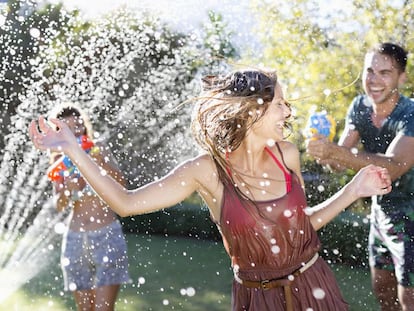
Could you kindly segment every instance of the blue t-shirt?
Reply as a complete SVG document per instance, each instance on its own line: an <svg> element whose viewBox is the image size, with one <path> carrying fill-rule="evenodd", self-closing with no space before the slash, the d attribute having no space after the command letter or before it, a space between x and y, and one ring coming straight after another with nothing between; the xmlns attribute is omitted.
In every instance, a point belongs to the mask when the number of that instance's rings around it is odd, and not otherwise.
<svg viewBox="0 0 414 311"><path fill-rule="evenodd" d="M373 109L367 96L363 95L359 95L353 101L348 111L347 122L358 132L365 151L371 153L380 153L385 154L388 147L395 137L399 134L414 137L414 101L401 95L398 102L392 113L386 119L381 128L377 128L373 123L371 117ZM410 202L410 208L414 210L414 168L412 168L392 183L393 190L388 195L377 197L377 203L383 207L393 207L405 205Z"/></svg>

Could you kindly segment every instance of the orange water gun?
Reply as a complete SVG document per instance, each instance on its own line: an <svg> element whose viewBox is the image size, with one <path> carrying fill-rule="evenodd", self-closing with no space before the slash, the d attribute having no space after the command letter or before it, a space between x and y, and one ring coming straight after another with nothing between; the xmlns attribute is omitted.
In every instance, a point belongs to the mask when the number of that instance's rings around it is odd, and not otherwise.
<svg viewBox="0 0 414 311"><path fill-rule="evenodd" d="M80 175L80 174L76 167L68 156L62 155L55 163L51 165L47 171L48 178L52 181L57 181L64 177L71 176L69 175L75 174ZM95 147L94 142L89 139L87 135L83 135L76 138L79 144L85 152L89 153L99 147Z"/></svg>

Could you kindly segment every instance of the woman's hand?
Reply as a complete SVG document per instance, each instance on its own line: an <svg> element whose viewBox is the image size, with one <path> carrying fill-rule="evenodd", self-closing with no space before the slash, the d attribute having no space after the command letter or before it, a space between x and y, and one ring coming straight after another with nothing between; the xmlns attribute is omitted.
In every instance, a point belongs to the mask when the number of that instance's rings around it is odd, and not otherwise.
<svg viewBox="0 0 414 311"><path fill-rule="evenodd" d="M51 119L50 122L54 124L57 128L57 130L51 127L45 119L44 117L40 116L38 122L32 121L29 126L29 136L37 149L44 150L48 150L58 152L65 152L65 151L78 146L78 144L74 135L68 127L65 122L57 119Z"/></svg>
<svg viewBox="0 0 414 311"><path fill-rule="evenodd" d="M356 200L363 197L369 197L375 195L385 195L391 191L391 179L387 169L377 166L371 164L363 168L354 176L352 180L339 191L327 200L307 210L308 215L315 230L319 230L335 217L342 211Z"/></svg>
<svg viewBox="0 0 414 311"><path fill-rule="evenodd" d="M353 178L350 184L358 197L369 197L373 195L384 195L390 192L392 188L391 185L391 178L389 174L387 169L373 165L368 165L360 170Z"/></svg>

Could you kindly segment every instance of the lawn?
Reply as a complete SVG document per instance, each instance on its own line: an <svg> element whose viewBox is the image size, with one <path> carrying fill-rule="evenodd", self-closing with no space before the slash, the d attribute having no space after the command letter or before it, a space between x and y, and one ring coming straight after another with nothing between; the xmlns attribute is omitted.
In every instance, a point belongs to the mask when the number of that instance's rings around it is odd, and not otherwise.
<svg viewBox="0 0 414 311"><path fill-rule="evenodd" d="M225 311L230 310L230 294L232 275L229 265L229 260L220 242L172 237L137 235L129 234L127 238L129 251L131 283L122 286L117 304L116 311L154 310ZM0 304L0 310L32 311L45 310L57 311L76 310L71 295L62 291L61 271L58 265L58 255L57 251L52 265L32 279ZM369 278L369 271L340 266L332 266L345 297L351 306L351 310L377 310L377 306L371 292Z"/></svg>

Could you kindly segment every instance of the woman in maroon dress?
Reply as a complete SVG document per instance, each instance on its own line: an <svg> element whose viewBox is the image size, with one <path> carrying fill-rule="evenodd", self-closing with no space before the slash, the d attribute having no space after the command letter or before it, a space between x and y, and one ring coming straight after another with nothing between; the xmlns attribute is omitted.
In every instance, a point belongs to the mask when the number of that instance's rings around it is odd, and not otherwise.
<svg viewBox="0 0 414 311"><path fill-rule="evenodd" d="M385 169L373 166L364 167L347 185L326 201L312 208L307 207L300 167L299 152L295 145L285 140L285 132L291 112L289 104L285 101L276 74L254 70L246 70L232 73L224 77L208 76L203 79L205 91L197 98L192 128L196 140L205 152L181 164L165 177L134 190L127 190L108 175L102 174L101 170L79 146L70 130L60 120L51 120L60 130L56 131L41 117L30 125L29 134L38 149L61 150L72 159L93 188L110 207L121 216L147 213L176 205L196 190L208 206L212 217L220 230L226 250L230 257L234 273L232 310L347 310L348 306L342 297L333 275L327 264L317 255L320 245L316 231L327 223L358 198L378 194L384 194L390 192L390 177Z"/></svg>

